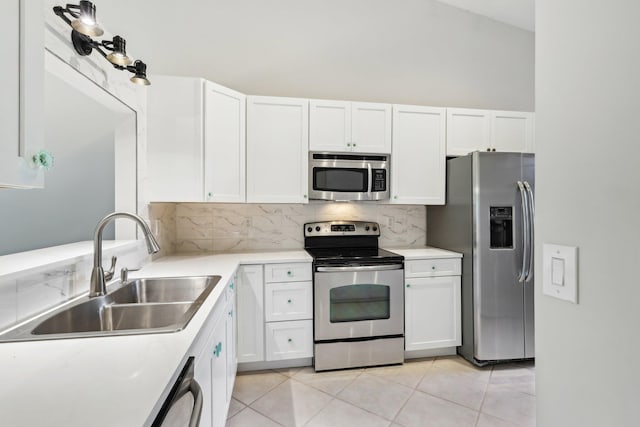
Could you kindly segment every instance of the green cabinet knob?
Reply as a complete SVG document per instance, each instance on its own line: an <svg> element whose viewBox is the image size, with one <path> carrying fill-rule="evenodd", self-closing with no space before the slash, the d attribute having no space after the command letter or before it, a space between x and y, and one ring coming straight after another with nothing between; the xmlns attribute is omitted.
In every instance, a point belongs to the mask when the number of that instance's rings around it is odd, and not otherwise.
<svg viewBox="0 0 640 427"><path fill-rule="evenodd" d="M230 287L229 285L230 289L232 289L233 291L234 287L234 282L231 282Z"/></svg>
<svg viewBox="0 0 640 427"><path fill-rule="evenodd" d="M290 278L293 274L292 271L287 271L287 274Z"/></svg>
<svg viewBox="0 0 640 427"><path fill-rule="evenodd" d="M292 303L292 301L293 300L289 299L288 298L287 303L291 304L289 303Z"/></svg>
<svg viewBox="0 0 640 427"><path fill-rule="evenodd" d="M292 339L290 338L288 338L288 342L291 343L292 341Z"/></svg>
<svg viewBox="0 0 640 427"><path fill-rule="evenodd" d="M409 284L407 284L406 287L409 288L412 286Z"/></svg>
<svg viewBox="0 0 640 427"><path fill-rule="evenodd" d="M435 270L436 268L436 266L432 266L432 270Z"/></svg>

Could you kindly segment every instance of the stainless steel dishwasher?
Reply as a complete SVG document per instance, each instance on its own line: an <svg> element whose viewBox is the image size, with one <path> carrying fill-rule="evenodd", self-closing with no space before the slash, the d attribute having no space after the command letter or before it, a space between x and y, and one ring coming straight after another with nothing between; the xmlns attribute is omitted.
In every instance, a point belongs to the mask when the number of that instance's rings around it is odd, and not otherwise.
<svg viewBox="0 0 640 427"><path fill-rule="evenodd" d="M199 425L203 404L203 397L201 389L194 377L194 357L190 357L186 363L152 425L152 427L196 427Z"/></svg>

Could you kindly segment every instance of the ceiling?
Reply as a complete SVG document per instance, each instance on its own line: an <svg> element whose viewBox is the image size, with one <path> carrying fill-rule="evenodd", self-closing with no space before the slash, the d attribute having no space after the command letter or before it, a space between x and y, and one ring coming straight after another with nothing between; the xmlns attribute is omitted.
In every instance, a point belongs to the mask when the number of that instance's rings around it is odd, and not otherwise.
<svg viewBox="0 0 640 427"><path fill-rule="evenodd" d="M484 16L530 31L534 32L534 6L535 0L437 0L437 1Z"/></svg>

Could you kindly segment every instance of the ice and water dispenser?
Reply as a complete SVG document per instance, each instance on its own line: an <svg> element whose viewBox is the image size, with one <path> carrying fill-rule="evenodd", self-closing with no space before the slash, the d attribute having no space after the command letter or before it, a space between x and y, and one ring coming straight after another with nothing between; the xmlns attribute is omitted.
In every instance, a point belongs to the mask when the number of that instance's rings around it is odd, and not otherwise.
<svg viewBox="0 0 640 427"><path fill-rule="evenodd" d="M490 207L490 249L497 249L506 248L513 249L513 207Z"/></svg>

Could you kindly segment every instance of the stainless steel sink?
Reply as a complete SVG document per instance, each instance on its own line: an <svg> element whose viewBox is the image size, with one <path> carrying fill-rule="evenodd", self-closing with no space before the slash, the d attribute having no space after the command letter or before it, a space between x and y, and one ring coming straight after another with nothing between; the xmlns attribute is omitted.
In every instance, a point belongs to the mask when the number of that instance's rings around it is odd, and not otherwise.
<svg viewBox="0 0 640 427"><path fill-rule="evenodd" d="M220 276L136 279L123 285L116 282L115 288L104 296L91 298L86 297L62 307L51 313L44 319L40 317L0 336L0 341L14 341L71 338L94 336L123 335L169 332L176 332L184 328L220 280Z"/></svg>
<svg viewBox="0 0 640 427"><path fill-rule="evenodd" d="M135 279L109 294L113 298L114 302L119 304L126 303L153 303L176 302L186 302L203 301L213 288L212 282L218 283L220 276L204 276L198 277L158 278Z"/></svg>

